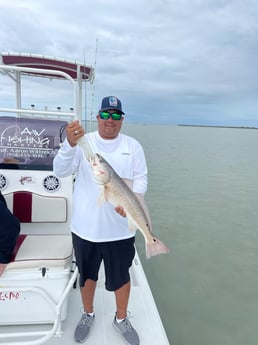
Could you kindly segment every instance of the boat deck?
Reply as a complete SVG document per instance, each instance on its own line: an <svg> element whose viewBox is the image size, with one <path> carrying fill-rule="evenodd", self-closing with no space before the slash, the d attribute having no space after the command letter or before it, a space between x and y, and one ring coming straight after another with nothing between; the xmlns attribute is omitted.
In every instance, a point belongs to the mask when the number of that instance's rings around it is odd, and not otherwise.
<svg viewBox="0 0 258 345"><path fill-rule="evenodd" d="M130 321L139 333L141 345L170 345L164 329L155 303L149 286L140 261L137 252L136 254L131 271L131 292L128 310L130 311L131 317ZM105 290L104 283L104 271L102 266L101 268L95 298L95 311L96 317L93 329L87 341L87 345L99 345L110 344L115 345L124 344L123 340L120 334L113 328L112 323L114 317L115 307L115 300L114 293ZM62 322L62 334L54 336L43 344L50 345L66 345L75 343L73 336L74 330L81 316L81 310L82 306L79 286L72 290L69 298L67 318ZM28 325L24 326L1 326L1 331L5 332L10 330L20 332L31 331L34 327L36 331L49 329L50 325L37 325L31 326ZM4 340L3 344L33 344L34 340L31 338L26 342L25 338L22 342L17 340L9 342Z"/></svg>
<svg viewBox="0 0 258 345"><path fill-rule="evenodd" d="M148 285L143 283L145 277L142 271L141 281L141 285L137 284L137 281L133 280L129 306L129 310L132 317L130 320L138 332L141 340L141 344L150 345L162 345L169 344L158 313L155 304L150 302L153 297ZM98 284L95 299L95 309L96 317L94 327L90 336L87 341L87 345L113 344L122 344L124 343L119 333L113 328L112 323L114 317L115 307L115 302L114 293L106 291L104 287L104 277L102 272L102 276ZM81 316L80 310L81 308L81 299L77 288L72 294L69 307L68 317L63 326L64 333L61 339L54 338L47 344L56 345L61 344L68 344L73 342L73 332ZM136 257L133 269L138 269L137 276L143 268Z"/></svg>

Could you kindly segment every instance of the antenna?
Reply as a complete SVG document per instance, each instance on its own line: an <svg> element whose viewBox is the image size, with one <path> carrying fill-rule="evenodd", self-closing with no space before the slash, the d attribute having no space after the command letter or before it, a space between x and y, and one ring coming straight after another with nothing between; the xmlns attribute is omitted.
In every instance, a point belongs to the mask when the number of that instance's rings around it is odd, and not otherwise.
<svg viewBox="0 0 258 345"><path fill-rule="evenodd" d="M90 129L91 131L91 126L93 118L93 113L94 97L95 85L93 81L92 91L91 102L90 120ZM95 56L94 67L94 71L96 75L96 69L97 57L98 41L98 37L96 40Z"/></svg>
<svg viewBox="0 0 258 345"><path fill-rule="evenodd" d="M85 81L84 85L85 83L84 90L85 90L84 94L85 98L84 105L85 103L85 117L84 122L85 120L84 126L87 131L87 117L88 119L87 114L87 91L86 84L87 84ZM86 53L85 55L85 47L83 50L83 63L85 67L86 61L85 62L86 58L85 60Z"/></svg>

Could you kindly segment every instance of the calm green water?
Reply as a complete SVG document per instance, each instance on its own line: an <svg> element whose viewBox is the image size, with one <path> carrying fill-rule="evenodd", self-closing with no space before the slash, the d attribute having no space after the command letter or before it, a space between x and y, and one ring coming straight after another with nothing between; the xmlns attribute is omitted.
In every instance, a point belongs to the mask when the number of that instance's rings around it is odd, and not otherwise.
<svg viewBox="0 0 258 345"><path fill-rule="evenodd" d="M141 125L124 123L123 132L132 135L140 141L144 147L149 169L149 186L146 198L151 212L154 234L165 242L171 249L170 255L161 255L146 261L145 256L144 240L141 234L137 232L137 247L171 344L176 345L258 345L258 211L258 161L257 157L258 141L258 130L244 129Z"/></svg>

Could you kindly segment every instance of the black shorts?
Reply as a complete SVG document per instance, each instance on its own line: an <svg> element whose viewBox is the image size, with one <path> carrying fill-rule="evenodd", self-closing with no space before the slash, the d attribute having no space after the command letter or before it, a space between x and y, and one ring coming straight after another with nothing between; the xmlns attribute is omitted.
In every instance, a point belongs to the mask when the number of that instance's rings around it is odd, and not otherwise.
<svg viewBox="0 0 258 345"><path fill-rule="evenodd" d="M135 239L134 237L127 239L108 242L92 242L82 239L73 233L72 232L73 243L76 260L80 275L80 286L83 287L87 278L96 281L98 280L98 274L101 262L104 261L105 277L105 285L107 290L114 291L120 288L125 284L130 281L129 269L131 266L135 253L135 249L134 245Z"/></svg>

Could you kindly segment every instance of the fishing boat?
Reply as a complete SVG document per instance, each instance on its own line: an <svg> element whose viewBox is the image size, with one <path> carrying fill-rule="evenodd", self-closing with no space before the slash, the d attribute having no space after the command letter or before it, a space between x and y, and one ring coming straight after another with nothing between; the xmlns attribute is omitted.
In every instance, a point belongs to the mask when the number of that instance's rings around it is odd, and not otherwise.
<svg viewBox="0 0 258 345"><path fill-rule="evenodd" d="M83 86L86 82L92 83L94 79L94 67L67 60L28 54L1 53L0 58L0 69L1 77L10 79L15 89L14 105L5 104L4 90L1 86L0 107L0 189L7 201L9 209L18 217L21 223L21 232L15 247L12 260L7 266L0 279L0 343L7 345L33 344L61 345L74 344L73 333L80 318L82 305L78 281L78 270L74 258L69 226L71 215L74 176L63 178L55 176L52 169L52 161L64 138L64 130L68 122L77 119L82 122ZM128 308L132 316L132 323L138 331L142 345L167 345L169 342L137 251L131 269L131 293ZM123 339L112 326L115 308L114 294L105 290L103 266L101 267L95 299L95 309L96 319L94 327L86 343L90 345L123 344ZM41 80L65 80L69 85L73 105L66 110L61 105L54 109L47 106L26 105L23 101L23 78L29 80L37 78ZM36 91L37 97L45 95L41 88ZM54 96L58 99L58 88Z"/></svg>

